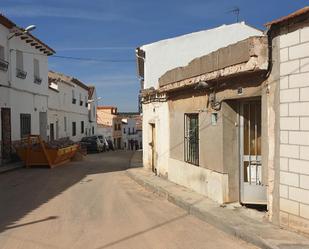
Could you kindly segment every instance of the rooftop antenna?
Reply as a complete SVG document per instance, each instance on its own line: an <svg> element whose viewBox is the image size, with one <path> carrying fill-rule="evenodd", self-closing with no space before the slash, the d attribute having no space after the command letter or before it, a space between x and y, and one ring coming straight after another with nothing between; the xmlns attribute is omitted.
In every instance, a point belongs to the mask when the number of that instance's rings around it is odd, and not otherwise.
<svg viewBox="0 0 309 249"><path fill-rule="evenodd" d="M235 15L236 16L237 24L239 21L240 8L236 6L237 7L235 7L226 13L231 13Z"/></svg>

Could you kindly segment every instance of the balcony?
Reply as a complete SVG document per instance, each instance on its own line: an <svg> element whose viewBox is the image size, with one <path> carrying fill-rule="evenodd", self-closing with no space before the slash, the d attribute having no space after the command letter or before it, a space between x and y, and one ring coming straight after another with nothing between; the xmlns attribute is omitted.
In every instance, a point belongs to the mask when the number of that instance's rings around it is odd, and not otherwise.
<svg viewBox="0 0 309 249"><path fill-rule="evenodd" d="M8 70L8 66L10 64L6 61L2 59L0 59L0 70L7 72L6 71Z"/></svg>
<svg viewBox="0 0 309 249"><path fill-rule="evenodd" d="M16 68L16 77L22 79L26 79L27 74L28 73L20 69Z"/></svg>
<svg viewBox="0 0 309 249"><path fill-rule="evenodd" d="M39 84L43 83L42 82L42 78L38 77L39 76L34 76L34 83Z"/></svg>
<svg viewBox="0 0 309 249"><path fill-rule="evenodd" d="M72 104L76 104L76 98L73 98L72 100Z"/></svg>

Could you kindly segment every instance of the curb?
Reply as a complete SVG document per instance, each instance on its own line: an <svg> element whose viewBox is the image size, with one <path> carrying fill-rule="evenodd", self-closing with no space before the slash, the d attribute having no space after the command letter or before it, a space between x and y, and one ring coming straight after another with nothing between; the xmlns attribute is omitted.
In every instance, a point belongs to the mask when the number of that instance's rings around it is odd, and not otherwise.
<svg viewBox="0 0 309 249"><path fill-rule="evenodd" d="M236 237L242 240L259 247L263 249L273 249L292 248L297 249L295 248L309 249L309 244L287 244L283 245L269 239L265 239L259 234L255 231L249 228L251 223L256 221L248 219L247 223L243 218L235 216L233 220L229 220L224 209L220 210L217 205L212 202L207 200L206 198L196 202L192 202L192 200L187 200L178 196L169 191L163 187L158 186L153 182L143 178L143 176L139 177L136 173L126 170L126 174L132 179L147 190L148 190L166 199L170 202L188 212L188 214L195 216L199 219L204 221L222 231L228 234ZM245 229L241 226L248 224L248 229ZM265 224L266 229L273 225L270 224ZM172 183L171 182L169 186L167 182L167 187L171 186L176 184ZM277 231L282 231L282 229L276 227ZM207 207L207 209L202 210L202 207ZM285 231L288 233L290 231ZM296 247L299 245L300 247Z"/></svg>
<svg viewBox="0 0 309 249"><path fill-rule="evenodd" d="M23 163L19 163L13 166L0 166L0 174L2 174L17 170L24 168L24 167Z"/></svg>

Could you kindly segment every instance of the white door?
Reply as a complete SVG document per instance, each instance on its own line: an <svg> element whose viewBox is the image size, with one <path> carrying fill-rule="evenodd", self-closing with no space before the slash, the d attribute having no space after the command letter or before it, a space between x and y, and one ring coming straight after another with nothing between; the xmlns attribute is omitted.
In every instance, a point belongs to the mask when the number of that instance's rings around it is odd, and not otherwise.
<svg viewBox="0 0 309 249"><path fill-rule="evenodd" d="M242 102L240 107L240 158L241 166L240 164L241 180L241 202L245 204L267 204L266 187L263 182L263 170L261 150L261 101L259 100L250 101Z"/></svg>

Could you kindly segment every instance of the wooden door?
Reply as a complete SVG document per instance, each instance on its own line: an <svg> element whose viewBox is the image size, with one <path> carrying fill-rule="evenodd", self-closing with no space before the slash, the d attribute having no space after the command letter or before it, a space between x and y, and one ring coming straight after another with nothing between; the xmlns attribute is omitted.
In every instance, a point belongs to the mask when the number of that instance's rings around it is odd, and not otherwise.
<svg viewBox="0 0 309 249"><path fill-rule="evenodd" d="M9 160L11 156L11 112L10 108L1 108L1 129L2 139L1 148L2 158L5 160Z"/></svg>

